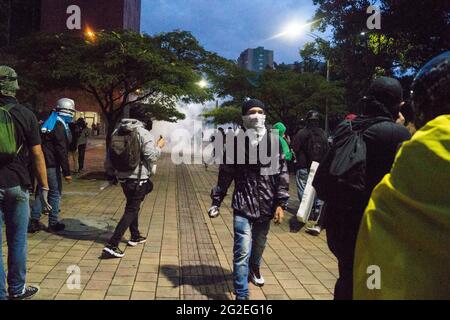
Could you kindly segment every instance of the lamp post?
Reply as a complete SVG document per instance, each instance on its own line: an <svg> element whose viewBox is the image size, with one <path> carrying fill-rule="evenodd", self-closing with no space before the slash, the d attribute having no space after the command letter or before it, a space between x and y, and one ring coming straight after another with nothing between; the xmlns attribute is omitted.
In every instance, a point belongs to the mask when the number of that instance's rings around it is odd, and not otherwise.
<svg viewBox="0 0 450 320"><path fill-rule="evenodd" d="M305 31L306 28L314 23L315 21L302 25L297 22L294 22L288 25L283 32L272 37L271 39L273 39L281 37L296 38L302 34L303 32L307 35L311 37L316 40L319 39L329 44L329 41L314 33L313 32ZM325 130L327 134L329 130L328 111L329 107L328 106L329 102L327 96L325 106ZM330 82L330 68L331 66L329 57L326 57L326 62L327 66L326 77L327 82Z"/></svg>
<svg viewBox="0 0 450 320"><path fill-rule="evenodd" d="M329 131L329 115L328 117L329 109L328 102L328 97L326 97L325 106L325 131L328 135ZM331 66L329 57L326 57L326 81L330 83L330 68ZM315 39L319 39L329 44L329 41L328 41L316 34L312 32L307 32L306 34L311 37Z"/></svg>

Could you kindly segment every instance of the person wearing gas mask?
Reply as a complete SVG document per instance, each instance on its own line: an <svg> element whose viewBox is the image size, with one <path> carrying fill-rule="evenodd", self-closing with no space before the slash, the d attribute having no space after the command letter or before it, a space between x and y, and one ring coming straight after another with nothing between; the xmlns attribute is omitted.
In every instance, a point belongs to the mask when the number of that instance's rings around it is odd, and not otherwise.
<svg viewBox="0 0 450 320"><path fill-rule="evenodd" d="M75 102L71 99L63 98L58 101L55 109L43 124L41 128L41 135L43 142L43 147L48 175L49 191L49 201L52 208L49 213L48 232L58 232L65 229L65 225L59 221L61 194L62 196L62 183L61 172L67 183L71 183L72 181L68 155L69 145L72 139L69 125L73 120L75 113ZM46 228L40 221L41 215L44 211L39 196L43 189L38 187L37 197L32 206L30 223L28 233L35 233Z"/></svg>
<svg viewBox="0 0 450 320"><path fill-rule="evenodd" d="M47 173L44 155L42 151L38 122L34 114L24 106L17 102L16 93L19 88L17 74L12 68L5 66L0 66L0 231L5 226L8 249L8 290L6 290L6 276L2 258L0 258L0 300L7 300L7 291L11 300L29 299L38 293L39 288L32 286L26 286L27 240L27 228L29 221L30 210L29 203L29 189L31 185L30 173L28 168L29 160L33 162L36 177L42 191L41 196L46 210L52 209L47 200L49 187L47 180ZM2 237L0 233L0 257L2 257Z"/></svg>
<svg viewBox="0 0 450 320"><path fill-rule="evenodd" d="M217 185L211 190L212 206L207 212L212 219L220 214L219 208L232 182L235 182L232 204L234 219L234 248L233 267L234 289L237 300L249 300L248 282L250 281L257 286L264 286L264 279L260 271L260 267L272 219L277 225L282 222L289 197L289 176L286 161L279 145L279 134L270 132L266 129L265 122L266 118L264 105L260 100L252 99L244 103L242 109L243 128L234 133L234 156L224 155L225 162L220 165ZM277 163L277 169L268 173L259 153L256 161L250 161L252 147L259 150L263 143L274 144L278 147L271 160ZM239 143L237 137L241 131L245 133L245 143ZM239 155L245 155L244 164L237 160ZM226 145L233 139L228 139L228 132Z"/></svg>

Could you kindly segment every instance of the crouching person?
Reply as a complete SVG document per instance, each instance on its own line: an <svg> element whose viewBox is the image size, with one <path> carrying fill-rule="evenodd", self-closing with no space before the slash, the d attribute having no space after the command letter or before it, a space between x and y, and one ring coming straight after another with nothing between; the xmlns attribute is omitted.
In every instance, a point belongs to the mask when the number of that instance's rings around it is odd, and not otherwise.
<svg viewBox="0 0 450 320"><path fill-rule="evenodd" d="M232 157L225 155L226 161L220 165L218 183L211 191L212 205L207 214L212 218L219 216L219 208L231 183L235 181L235 190L233 195L232 204L234 212L234 248L233 267L234 289L237 300L249 300L248 282L250 281L257 286L264 286L264 279L260 271L260 267L272 219L277 224L281 223L287 206L288 199L289 177L286 160L279 148L279 133L274 134L274 140L265 125L265 108L262 102L258 100L250 100L245 102L242 111L244 127L236 133L234 141L235 153ZM270 172L262 160L260 150L261 143L270 143L278 145L278 151L274 153L275 157L270 156L271 162L277 163L277 169ZM250 161L252 148L257 150L258 157L255 164ZM238 143L239 132L245 132L245 143ZM241 164L235 157L239 158L239 155L245 155L245 163ZM230 151L227 146L225 151ZM273 148L270 148L272 156ZM231 157L232 163L228 163ZM229 142L227 133L227 144Z"/></svg>
<svg viewBox="0 0 450 320"><path fill-rule="evenodd" d="M165 145L165 141L161 137L155 146L154 137L147 129L145 118L145 113L140 106L135 106L130 109L130 119L123 119L113 134L105 166L106 172L110 181L119 181L126 197L126 204L125 211L112 236L107 245L104 247L103 252L105 258L123 258L124 252L119 248L119 244L128 228L130 228L131 238L128 242L128 246L135 246L139 244L145 243L146 239L139 231L138 224L138 217L141 204L145 198L153 189L153 185L150 179L152 163L156 162L160 156L161 150Z"/></svg>

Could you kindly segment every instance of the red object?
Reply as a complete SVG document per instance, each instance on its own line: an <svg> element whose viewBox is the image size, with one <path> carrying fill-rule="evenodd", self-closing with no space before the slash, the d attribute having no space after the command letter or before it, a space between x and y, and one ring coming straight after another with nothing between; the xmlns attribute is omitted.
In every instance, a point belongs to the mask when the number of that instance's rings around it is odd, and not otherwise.
<svg viewBox="0 0 450 320"><path fill-rule="evenodd" d="M356 119L357 117L357 115L351 113L347 115L346 114L345 120L349 120L352 121Z"/></svg>

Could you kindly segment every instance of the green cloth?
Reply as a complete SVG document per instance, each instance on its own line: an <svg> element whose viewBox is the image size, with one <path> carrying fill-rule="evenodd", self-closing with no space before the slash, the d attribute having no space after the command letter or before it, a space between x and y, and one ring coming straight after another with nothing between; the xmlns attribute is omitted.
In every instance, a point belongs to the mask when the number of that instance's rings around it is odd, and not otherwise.
<svg viewBox="0 0 450 320"><path fill-rule="evenodd" d="M354 265L354 299L414 299L450 299L450 196L449 192L450 180L450 115L443 115L431 121L416 133L410 141L404 143L397 155L392 169L374 190L360 226L356 247ZM380 288L371 290L367 284L373 284L368 269L371 265L379 268Z"/></svg>
<svg viewBox="0 0 450 320"><path fill-rule="evenodd" d="M14 69L11 68L7 66L0 66L0 93L4 96L15 97L16 95L17 90L19 90L19 87L17 79L17 74Z"/></svg>
<svg viewBox="0 0 450 320"><path fill-rule="evenodd" d="M291 161L293 157L293 154L290 149L289 145L286 140L285 141L284 135L286 131L286 128L284 124L280 122L277 122L272 128L278 130L280 137L280 142L282 147L282 151L287 161Z"/></svg>

